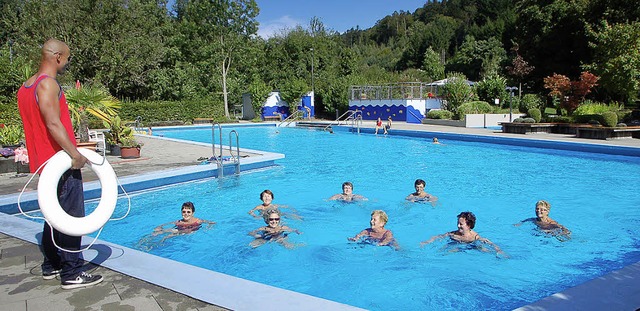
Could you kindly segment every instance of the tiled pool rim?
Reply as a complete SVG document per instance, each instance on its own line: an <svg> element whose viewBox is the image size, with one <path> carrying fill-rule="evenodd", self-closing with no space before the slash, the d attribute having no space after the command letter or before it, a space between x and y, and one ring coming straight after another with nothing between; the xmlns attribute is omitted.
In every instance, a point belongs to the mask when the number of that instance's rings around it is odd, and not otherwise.
<svg viewBox="0 0 640 311"><path fill-rule="evenodd" d="M277 305L277 310L358 310L358 308L327 300L242 279L170 260L104 241L98 240L90 250L84 252L85 259L99 265L175 291L212 304L236 310L264 309L264 302L275 297L286 303ZM622 309L636 309L640 304L640 293L633 288L640 288L640 262L540 300L530 305L524 306L517 310L555 310L576 309L576 304L588 309L598 309L593 299L604 306L618 306ZM542 140L496 137L488 135L476 135L406 130L395 130L392 135L446 139L578 151L630 156L640 156L640 148ZM122 178L121 183L128 192L217 176L214 165L198 165L178 169L153 172ZM17 194L0 196L0 232L36 244L42 229L40 224L9 215L17 212ZM247 171L276 165L275 160L285 158L282 154L246 149L240 151L255 153L260 155L241 159L241 171ZM23 195L23 208L30 210L37 209L37 193L32 191ZM87 200L100 196L99 182L84 183ZM186 281L181 276L185 273L199 278ZM333 127L339 131L354 131L349 127ZM373 133L373 129L361 128L361 133ZM83 237L83 244L87 245L93 238ZM638 280L636 286L628 286L629 280ZM161 137L153 138L185 142L185 141ZM206 143L188 142L197 145L212 146ZM205 128L211 126L193 126L188 128ZM628 281L619 286L620 280Z"/></svg>

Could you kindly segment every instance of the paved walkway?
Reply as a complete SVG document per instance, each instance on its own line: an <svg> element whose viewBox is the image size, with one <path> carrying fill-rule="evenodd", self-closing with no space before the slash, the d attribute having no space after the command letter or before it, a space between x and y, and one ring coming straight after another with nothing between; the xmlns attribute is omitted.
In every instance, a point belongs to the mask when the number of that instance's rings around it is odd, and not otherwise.
<svg viewBox="0 0 640 311"><path fill-rule="evenodd" d="M105 276L105 282L92 287L65 291L60 288L58 280L44 281L41 276L40 265L42 256L36 245L0 233L0 310L133 310L224 310L224 309L119 273L100 266L87 265L91 272ZM188 144L145 137L139 137L143 143L142 158L133 160L124 160L117 157L107 157L119 177L133 175L166 169L194 165L198 163L197 158L211 156L211 148L205 145ZM507 134L489 130L414 124L395 122L391 131L398 129L426 131L438 133L452 133L558 141L640 148L640 139L622 139L609 141L578 139L570 135L548 134L533 134L529 135ZM0 175L0 195L13 194L20 191L29 177L15 177L14 173ZM364 121L363 127L372 129L375 125L374 121ZM96 180L90 172L84 173L86 181ZM37 184L37 177L28 188L35 189Z"/></svg>

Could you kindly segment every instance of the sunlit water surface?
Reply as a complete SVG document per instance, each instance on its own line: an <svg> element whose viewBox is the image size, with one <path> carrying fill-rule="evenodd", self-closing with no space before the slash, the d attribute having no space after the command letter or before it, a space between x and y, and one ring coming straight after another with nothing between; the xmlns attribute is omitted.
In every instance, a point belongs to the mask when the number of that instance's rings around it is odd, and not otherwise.
<svg viewBox="0 0 640 311"><path fill-rule="evenodd" d="M197 266L255 281L373 310L507 310L532 302L640 260L638 249L640 162L637 158L456 141L441 141L444 145L432 145L430 136L423 139L338 132L332 134L315 130L265 127L238 127L241 147L283 153L287 159L277 161L278 167L216 179L203 180L136 194L132 198L132 212L125 220L108 224L101 235L102 239L130 247L145 249L151 244L150 253ZM273 242L253 250L248 244L254 239L246 234L265 223L248 215L249 210L260 203L259 194L266 188L275 193L274 203L294 207L305 220L286 220L286 224L304 233L289 236L290 243L305 244L290 251ZM418 243L434 235L456 229L456 214L471 210L477 217L476 231L501 247L510 258L473 250L456 251L443 240L421 248ZM195 202L197 217L218 222L214 228L170 239L161 244L152 241L143 247L138 243L158 225L180 218L180 205L185 201ZM402 250L351 243L346 240L368 226L371 210L384 209L390 217L386 227L393 232ZM572 230L572 240L565 242L540 234L530 222L518 228L512 225L534 215L534 203L542 198L552 204L550 216ZM427 181L426 191L439 197L439 205L408 203L403 199L413 191L413 183L418 177ZM366 196L370 201L356 204L343 204L325 200L339 191L343 181L354 182L354 192ZM153 131L155 135L204 142L211 142L210 129ZM124 212L126 200L120 199L116 215ZM231 129L223 129L225 143ZM187 155L196 159L204 155Z"/></svg>

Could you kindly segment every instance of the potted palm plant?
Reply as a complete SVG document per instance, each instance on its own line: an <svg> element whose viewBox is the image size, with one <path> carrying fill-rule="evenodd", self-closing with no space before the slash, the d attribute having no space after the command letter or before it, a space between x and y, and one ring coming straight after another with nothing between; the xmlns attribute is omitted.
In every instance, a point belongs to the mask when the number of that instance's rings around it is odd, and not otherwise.
<svg viewBox="0 0 640 311"><path fill-rule="evenodd" d="M138 142L132 134L130 136L122 137L119 146L120 146L121 158L125 159L138 158L140 157L140 152L142 143Z"/></svg>
<svg viewBox="0 0 640 311"><path fill-rule="evenodd" d="M111 118L116 115L117 111L122 105L119 101L108 93L104 88L97 86L91 86L81 87L78 82L75 88L71 88L65 91L65 95L68 103L73 125L80 142L85 143L89 141L88 129L89 115L105 122L110 122Z"/></svg>
<svg viewBox="0 0 640 311"><path fill-rule="evenodd" d="M116 115L107 121L103 121L104 126L110 130L104 133L105 137L106 143L109 147L111 155L116 156L121 156L121 145L122 141L125 137L129 137L133 138L133 131L130 127L124 126L122 122L120 117Z"/></svg>

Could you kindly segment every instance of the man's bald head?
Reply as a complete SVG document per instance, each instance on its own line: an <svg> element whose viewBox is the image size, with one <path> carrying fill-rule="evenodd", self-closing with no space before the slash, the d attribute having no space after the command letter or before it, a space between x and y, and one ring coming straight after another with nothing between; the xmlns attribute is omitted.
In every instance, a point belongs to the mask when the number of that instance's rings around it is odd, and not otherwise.
<svg viewBox="0 0 640 311"><path fill-rule="evenodd" d="M42 50L42 56L44 57L50 55L60 54L65 56L69 54L69 47L63 42L59 40L55 39L48 39L44 44Z"/></svg>
<svg viewBox="0 0 640 311"><path fill-rule="evenodd" d="M48 39L44 44L42 48L41 55L42 64L48 64L54 66L58 74L63 74L68 64L70 56L70 50L67 44L59 40L55 39Z"/></svg>

